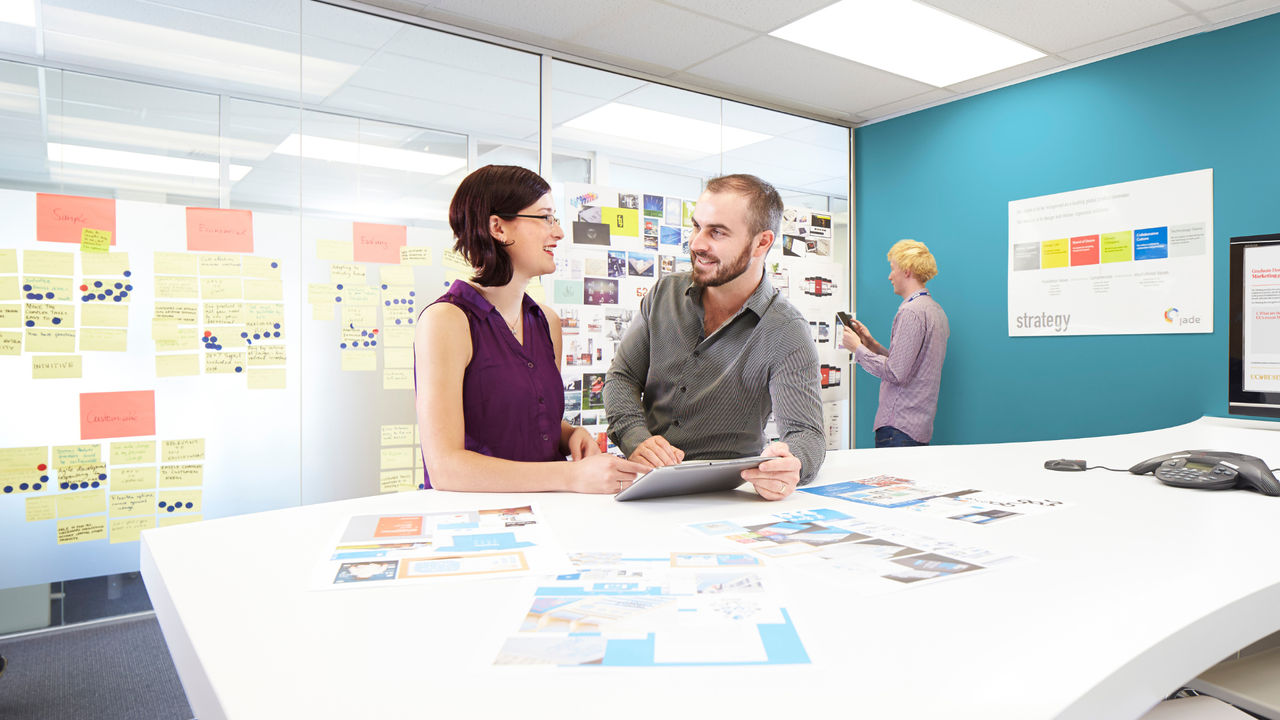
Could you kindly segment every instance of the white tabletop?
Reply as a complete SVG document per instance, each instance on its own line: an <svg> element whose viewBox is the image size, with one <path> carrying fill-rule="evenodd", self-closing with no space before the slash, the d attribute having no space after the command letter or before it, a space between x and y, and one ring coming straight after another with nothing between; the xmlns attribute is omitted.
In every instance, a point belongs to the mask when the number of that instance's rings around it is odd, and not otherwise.
<svg viewBox="0 0 1280 720"><path fill-rule="evenodd" d="M1280 629L1280 499L1243 491L1209 492L1166 487L1152 477L1107 472L1061 473L1043 470L1043 460L1068 456L1121 469L1149 456L1185 449L1219 449L1253 454L1280 466L1280 433L1216 418L1133 435L1028 443L830 452L815 485L889 474L930 486L967 487L1066 501L1069 507L986 525L973 525L798 493L780 503L765 503L748 491L620 503L606 496L421 492L364 498L145 531L142 546L142 573L193 709L199 719L271 717L423 717L440 715L538 717L781 717L780 713L885 718L1136 718L1182 684L1239 648ZM798 573L788 573L781 594L812 661L811 665L677 668L495 668L495 637L516 628L530 604L531 580L513 579L326 592L308 590L309 576L342 522L351 515L522 505L533 502L567 550L687 551L724 548L681 527L687 523L822 506L867 519L1011 553L1027 560L974 575L873 597L855 597Z"/></svg>

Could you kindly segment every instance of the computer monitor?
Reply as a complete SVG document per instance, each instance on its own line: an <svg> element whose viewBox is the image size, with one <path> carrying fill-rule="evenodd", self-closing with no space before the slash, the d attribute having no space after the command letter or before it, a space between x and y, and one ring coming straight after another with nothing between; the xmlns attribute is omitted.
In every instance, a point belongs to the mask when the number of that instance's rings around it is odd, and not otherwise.
<svg viewBox="0 0 1280 720"><path fill-rule="evenodd" d="M1230 321L1228 387L1229 414L1280 417L1280 234L1232 237L1230 243Z"/></svg>

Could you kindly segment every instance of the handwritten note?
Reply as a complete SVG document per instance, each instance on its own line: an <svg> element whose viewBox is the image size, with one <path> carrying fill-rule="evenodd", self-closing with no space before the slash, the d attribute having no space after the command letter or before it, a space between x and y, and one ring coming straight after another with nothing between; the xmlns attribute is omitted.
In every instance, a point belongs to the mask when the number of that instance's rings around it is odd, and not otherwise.
<svg viewBox="0 0 1280 720"><path fill-rule="evenodd" d="M142 516L138 517L123 517L110 519L110 544L129 542L135 542L140 540L140 535L143 530L154 528L156 524L156 516Z"/></svg>
<svg viewBox="0 0 1280 720"><path fill-rule="evenodd" d="M413 424L381 425L381 445L385 446L390 445L404 445L412 442L413 434Z"/></svg>
<svg viewBox="0 0 1280 720"><path fill-rule="evenodd" d="M402 470L380 471L379 493L412 491L417 489L418 481L413 470L406 469Z"/></svg>
<svg viewBox="0 0 1280 720"><path fill-rule="evenodd" d="M192 254L156 251L154 255L154 274L159 275L184 275L193 276L197 274L197 262L198 256Z"/></svg>
<svg viewBox="0 0 1280 720"><path fill-rule="evenodd" d="M174 298L195 298L200 296L198 278L191 276L177 276L157 275L154 280L154 289L155 297L167 299Z"/></svg>
<svg viewBox="0 0 1280 720"><path fill-rule="evenodd" d="M251 390L280 389L286 389L286 368L249 368L247 386Z"/></svg>
<svg viewBox="0 0 1280 720"><path fill-rule="evenodd" d="M182 354L159 354L155 356L155 371L157 377L176 377L195 376L200 374L200 358L198 354L186 353Z"/></svg>
<svg viewBox="0 0 1280 720"><path fill-rule="evenodd" d="M371 350L341 350L341 368L343 371L356 372L372 372L377 370L377 356L375 352Z"/></svg>
<svg viewBox="0 0 1280 720"><path fill-rule="evenodd" d="M153 490L148 492L122 492L111 493L108 498L108 514L112 517L123 516L152 515L156 514L156 494Z"/></svg>
<svg viewBox="0 0 1280 720"><path fill-rule="evenodd" d="M156 452L156 441L134 441L122 442L110 442L110 463L113 465L151 463L155 462Z"/></svg>
<svg viewBox="0 0 1280 720"><path fill-rule="evenodd" d="M177 487L186 487L199 486L203 484L203 465L197 464L177 464L175 465L161 465L159 469L159 484L160 488Z"/></svg>
<svg viewBox="0 0 1280 720"><path fill-rule="evenodd" d="M245 352L207 352L205 356L205 365L204 370L205 374L231 374L244 373L247 365Z"/></svg>
<svg viewBox="0 0 1280 720"><path fill-rule="evenodd" d="M57 544L60 545L107 539L107 520L105 516L89 518L80 518L58 521L56 530Z"/></svg>
<svg viewBox="0 0 1280 720"><path fill-rule="evenodd" d="M0 471L14 471L19 470L28 471L45 469L40 467L42 465L49 466L49 446L32 446L30 447L4 448L0 449Z"/></svg>
<svg viewBox="0 0 1280 720"><path fill-rule="evenodd" d="M81 306L81 325L88 327L112 327L123 328L128 326L128 313L129 309L127 305L108 305L96 304L85 304Z"/></svg>
<svg viewBox="0 0 1280 720"><path fill-rule="evenodd" d="M414 381L412 369L406 368L384 368L383 387L384 390L414 390Z"/></svg>
<svg viewBox="0 0 1280 720"><path fill-rule="evenodd" d="M100 444L79 444L75 445L53 446L52 451L52 467L59 468L75 465L82 465L102 462Z"/></svg>
<svg viewBox="0 0 1280 720"><path fill-rule="evenodd" d="M68 493L56 495L57 514L59 518L105 512L106 508L105 497L105 492L100 489Z"/></svg>
<svg viewBox="0 0 1280 720"><path fill-rule="evenodd" d="M80 351L127 352L127 329L119 328L82 328L80 332Z"/></svg>
<svg viewBox="0 0 1280 720"><path fill-rule="evenodd" d="M154 489L157 485L157 478L156 467L152 465L147 466L113 467L111 472L110 485L111 489L116 491Z"/></svg>
<svg viewBox="0 0 1280 720"><path fill-rule="evenodd" d="M397 447L387 448L385 447L380 449L380 469L413 468L413 455L416 449L412 447Z"/></svg>
<svg viewBox="0 0 1280 720"><path fill-rule="evenodd" d="M81 231L80 248L81 252L88 253L108 253L111 245L113 244L112 239L113 234L111 231L94 229L85 227Z"/></svg>
<svg viewBox="0 0 1280 720"><path fill-rule="evenodd" d="M427 246L406 246L400 248L401 258L401 264L413 266L427 266L432 265L432 249Z"/></svg>
<svg viewBox="0 0 1280 720"><path fill-rule="evenodd" d="M86 276L96 276L124 277L124 273L130 270L129 254L125 252L110 252L112 253L81 255L82 273Z"/></svg>
<svg viewBox="0 0 1280 720"><path fill-rule="evenodd" d="M77 379L82 377L82 357L78 355L63 355L61 356L32 356L32 378L37 380L44 379Z"/></svg>
<svg viewBox="0 0 1280 720"><path fill-rule="evenodd" d="M36 200L37 226L37 240L41 242L56 242L80 244L82 240L82 231L87 228L111 232L111 244L115 243L114 236L116 228L116 207L114 198L95 198L37 193Z"/></svg>
<svg viewBox="0 0 1280 720"><path fill-rule="evenodd" d="M74 257L73 253L50 251L23 250L23 273L31 275L46 275L69 276L74 275ZM78 233L74 242L79 242Z"/></svg>
<svg viewBox="0 0 1280 720"><path fill-rule="evenodd" d="M25 351L31 353L47 352L64 353L70 353L75 352L76 334L75 330L28 328L25 332Z"/></svg>
<svg viewBox="0 0 1280 720"><path fill-rule="evenodd" d="M162 462L180 462L205 459L205 438L192 438L190 439L183 439L165 440L161 442L161 455Z"/></svg>
<svg viewBox="0 0 1280 720"><path fill-rule="evenodd" d="M352 262L354 257L354 250L352 241L343 241L324 239L317 239L316 256L318 260L334 262Z"/></svg>
<svg viewBox="0 0 1280 720"><path fill-rule="evenodd" d="M95 393L81 393L80 398L80 427L82 440L155 435L155 394L153 390Z"/></svg>
<svg viewBox="0 0 1280 720"><path fill-rule="evenodd" d="M39 496L26 498L25 513L25 521L30 522L49 520L56 518L56 496Z"/></svg>
<svg viewBox="0 0 1280 720"><path fill-rule="evenodd" d="M248 210L223 209L188 207L186 211L187 247L188 251L231 252L252 253L254 245L252 213Z"/></svg>
<svg viewBox="0 0 1280 720"><path fill-rule="evenodd" d="M407 244L406 226L356 222L353 225L353 257L356 262L373 262L398 264L400 260L400 248Z"/></svg>

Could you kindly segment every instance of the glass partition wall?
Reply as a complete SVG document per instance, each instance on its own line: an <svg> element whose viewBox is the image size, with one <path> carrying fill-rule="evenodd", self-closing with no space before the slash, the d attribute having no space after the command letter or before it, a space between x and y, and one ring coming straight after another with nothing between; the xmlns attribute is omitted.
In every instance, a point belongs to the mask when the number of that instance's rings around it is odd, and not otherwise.
<svg viewBox="0 0 1280 720"><path fill-rule="evenodd" d="M0 17L0 193L7 226L0 248L0 292L1 336L14 351L0 355L0 373L12 400L32 409L0 419L0 475L13 480L14 491L0 495L0 542L19 551L0 568L0 635L149 609L139 578L137 529L408 488L421 467L402 346L393 345L418 309L458 276L448 252L447 204L462 176L485 164L517 164L539 171L556 187L606 186L669 198L696 199L707 178L747 171L776 184L788 205L829 215L833 233L825 260L847 269L850 129L659 84L357 11L309 1L195 3L182 0L14 0ZM186 299L197 314L190 350L196 374L173 377L154 323L170 289L199 278L173 275L174 255L214 255L181 238L187 207L250 211L256 245L250 254L281 267L279 275L253 276L246 256L243 285L265 291L284 323L272 353L282 364L267 386L213 375L214 358L227 350L205 326L218 330L207 293ZM140 284L111 353L89 343L85 329L72 349L80 374L52 377L38 371L43 352L17 320L33 313L29 281L90 282L91 266L73 247L48 242L32 217L37 196L114 199L116 246ZM74 409L87 393L154 392L154 435L95 440L75 425ZM125 481L142 469L162 479L128 491L165 504L169 449L199 439L202 482L180 490L200 505L174 517L123 516ZM422 254L365 262L351 253L353 228L390 228ZM347 347L366 313L340 306L354 272L362 294L375 296L381 346ZM76 453L101 465L102 485L78 490L60 482ZM150 466L127 466L113 446L152 443ZM47 459L40 490L21 489L30 450ZM67 256L67 278L43 278L39 260L58 250ZM262 312L258 296L240 294L235 312ZM78 511L56 499L73 491L86 498ZM269 430L256 432L248 418L256 414ZM550 119L550 137L540 132L544 112ZM538 166L545 146L552 166ZM87 326L87 314L65 308Z"/></svg>

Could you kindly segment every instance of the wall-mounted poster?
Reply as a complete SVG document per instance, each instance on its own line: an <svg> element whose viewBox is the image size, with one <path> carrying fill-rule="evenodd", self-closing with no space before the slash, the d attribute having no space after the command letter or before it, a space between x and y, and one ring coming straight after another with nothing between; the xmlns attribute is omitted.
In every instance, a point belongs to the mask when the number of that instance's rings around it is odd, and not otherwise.
<svg viewBox="0 0 1280 720"><path fill-rule="evenodd" d="M1008 333L1012 336L1183 333L1213 332L1213 170L1207 169L1009 202Z"/></svg>

